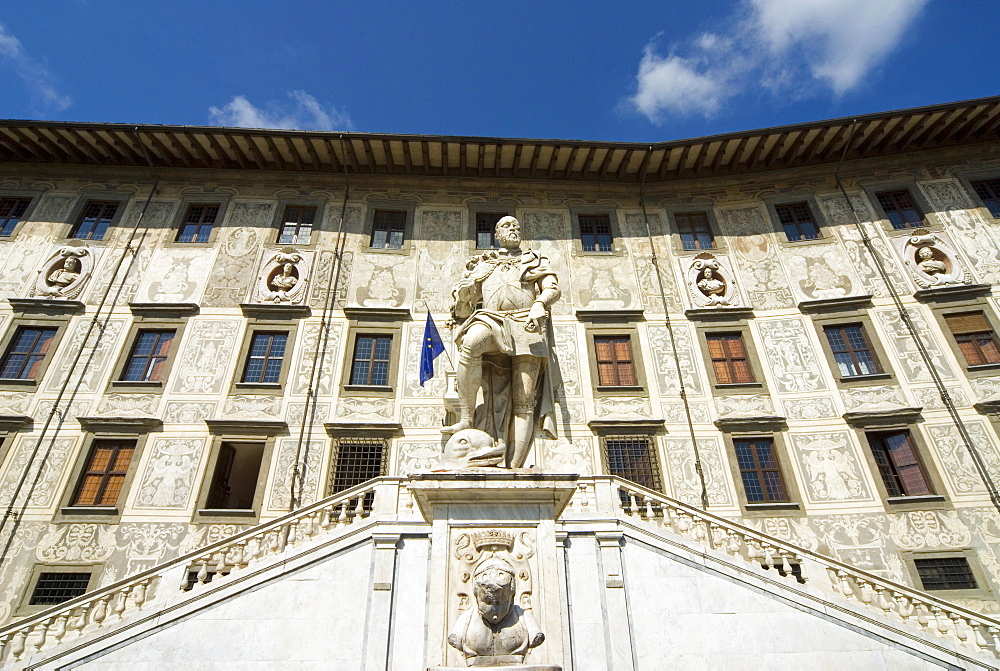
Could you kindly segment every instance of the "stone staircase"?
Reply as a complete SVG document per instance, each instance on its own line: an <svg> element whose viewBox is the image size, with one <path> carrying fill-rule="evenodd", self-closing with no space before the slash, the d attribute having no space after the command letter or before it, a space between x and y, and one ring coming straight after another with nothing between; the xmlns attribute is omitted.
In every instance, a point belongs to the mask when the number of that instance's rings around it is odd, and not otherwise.
<svg viewBox="0 0 1000 671"><path fill-rule="evenodd" d="M601 564L607 588L620 587L624 579L618 547L630 543L671 554L706 571L749 585L857 631L862 630L957 667L996 670L1000 661L1000 621L907 587L664 496L613 476L579 477L574 494L557 521L557 533L624 539L601 544L609 552ZM384 476L54 607L0 629L0 660L6 669L67 668L98 657L106 650L126 645L212 605L240 597L241 590L279 578L295 567L318 561L336 549L379 542L380 535L430 537L430 527L410 491L407 478ZM394 590L390 560L389 582L379 582L377 565L373 571L371 590ZM364 668L384 668L386 662L375 659ZM423 662L411 661L414 669Z"/></svg>

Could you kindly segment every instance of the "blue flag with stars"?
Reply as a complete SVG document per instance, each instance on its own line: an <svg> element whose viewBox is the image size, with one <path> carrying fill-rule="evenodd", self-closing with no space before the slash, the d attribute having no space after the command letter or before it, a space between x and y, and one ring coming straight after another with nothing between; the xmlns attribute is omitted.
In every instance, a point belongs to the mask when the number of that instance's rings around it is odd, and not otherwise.
<svg viewBox="0 0 1000 671"><path fill-rule="evenodd" d="M421 352L420 369L420 385L423 386L426 381L434 377L434 359L445 351L445 347L434 322L428 311L427 319L423 336L423 344Z"/></svg>

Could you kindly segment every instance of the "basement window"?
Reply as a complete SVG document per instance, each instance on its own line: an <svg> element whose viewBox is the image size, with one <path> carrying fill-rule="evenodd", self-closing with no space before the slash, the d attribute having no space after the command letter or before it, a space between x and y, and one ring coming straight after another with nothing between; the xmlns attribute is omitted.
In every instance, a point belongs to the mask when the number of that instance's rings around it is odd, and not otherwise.
<svg viewBox="0 0 1000 671"><path fill-rule="evenodd" d="M968 561L965 557L940 557L936 558L914 559L914 563L924 590L953 590L957 589L966 590L977 589L978 585Z"/></svg>
<svg viewBox="0 0 1000 671"><path fill-rule="evenodd" d="M70 600L86 593L92 574L88 572L41 572L38 578L29 601L29 606L45 606L56 605Z"/></svg>

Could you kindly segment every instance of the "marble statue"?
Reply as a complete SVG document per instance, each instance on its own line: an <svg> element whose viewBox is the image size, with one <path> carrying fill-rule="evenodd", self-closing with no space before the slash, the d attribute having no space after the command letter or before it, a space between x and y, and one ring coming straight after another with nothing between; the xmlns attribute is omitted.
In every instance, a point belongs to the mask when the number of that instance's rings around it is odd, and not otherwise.
<svg viewBox="0 0 1000 671"><path fill-rule="evenodd" d="M81 265L79 261L76 257L70 256L65 258L62 267L52 271L47 278L47 282L50 286L53 285L61 287L65 287L71 284L79 278Z"/></svg>
<svg viewBox="0 0 1000 671"><path fill-rule="evenodd" d="M931 247L924 246L918 249L917 254L919 261L917 265L923 272L929 275L938 275L947 272L947 268L944 263L934 258L934 253Z"/></svg>
<svg viewBox="0 0 1000 671"><path fill-rule="evenodd" d="M463 653L469 667L491 667L523 663L528 650L541 644L545 637L532 615L514 602L516 591L516 580L515 571L511 564L502 558L493 556L479 563L473 573L473 591L476 606L468 608L458 618L448 638L448 643Z"/></svg>
<svg viewBox="0 0 1000 671"><path fill-rule="evenodd" d="M550 351L547 323L548 310L561 296L556 275L545 258L534 251L521 249L520 224L516 218L508 216L497 221L495 234L499 248L471 258L463 275L454 288L452 314L460 324L453 334L458 351L457 381L459 421L443 430L446 435L473 428L485 431L505 455L505 466L518 469L524 466L537 427L555 439L554 406L550 371L547 371ZM483 403L477 406L480 389L483 393Z"/></svg>
<svg viewBox="0 0 1000 671"><path fill-rule="evenodd" d="M441 469L454 470L481 467L493 467L501 465L506 459L505 450L497 446L492 437L484 431L469 428L460 430L450 436L445 446L444 458L441 464Z"/></svg>
<svg viewBox="0 0 1000 671"><path fill-rule="evenodd" d="M713 255L706 253L700 253L693 261L688 270L688 279L692 300L696 307L734 306L739 301L730 274L725 271L719 261Z"/></svg>
<svg viewBox="0 0 1000 671"><path fill-rule="evenodd" d="M894 241L917 285L922 288L937 288L955 285L971 284L973 279L971 274L961 261L958 255L944 234L927 232L922 230L907 238L901 238Z"/></svg>
<svg viewBox="0 0 1000 671"><path fill-rule="evenodd" d="M309 263L304 254L290 249L266 255L255 285L252 302L298 304L304 300L306 295L307 275Z"/></svg>
<svg viewBox="0 0 1000 671"><path fill-rule="evenodd" d="M725 290L725 284L720 280L714 277L713 269L707 266L702 272L702 279L698 281L697 286L704 294L712 300L720 299Z"/></svg>

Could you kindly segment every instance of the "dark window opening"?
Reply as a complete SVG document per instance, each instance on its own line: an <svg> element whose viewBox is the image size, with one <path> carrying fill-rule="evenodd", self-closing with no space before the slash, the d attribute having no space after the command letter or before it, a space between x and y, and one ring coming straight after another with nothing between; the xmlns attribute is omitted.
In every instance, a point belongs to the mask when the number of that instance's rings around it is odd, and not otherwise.
<svg viewBox="0 0 1000 671"><path fill-rule="evenodd" d="M5 353L0 371L0 379L23 379L32 380L36 379L40 368L48 353L57 330L53 328L20 327L16 333L12 342Z"/></svg>
<svg viewBox="0 0 1000 671"><path fill-rule="evenodd" d="M686 250L702 250L715 248L714 237L711 231L707 215L700 212L693 213L681 213L675 214L675 218L682 244L682 248Z"/></svg>
<svg viewBox="0 0 1000 671"><path fill-rule="evenodd" d="M374 214L370 247L374 248L395 249L401 249L403 245L407 215L407 211L376 210Z"/></svg>
<svg viewBox="0 0 1000 671"><path fill-rule="evenodd" d="M22 218L30 203L30 199L8 198L4 198L0 200L0 237L9 237L13 232L15 228Z"/></svg>
<svg viewBox="0 0 1000 671"><path fill-rule="evenodd" d="M257 332L253 334L242 381L246 383L267 384L279 383L280 376L288 335L287 333Z"/></svg>
<svg viewBox="0 0 1000 671"><path fill-rule="evenodd" d="M184 222L179 232L177 240L181 242L208 242L220 209L220 205L208 204L194 204L189 206Z"/></svg>
<svg viewBox="0 0 1000 671"><path fill-rule="evenodd" d="M914 202L908 190L904 189L895 191L883 192L875 194L882 209L894 229L917 228L924 226L923 215Z"/></svg>
<svg viewBox="0 0 1000 671"><path fill-rule="evenodd" d="M144 330L138 332L126 366L121 379L125 381L162 381L162 373L170 352L171 345L175 334L174 330Z"/></svg>
<svg viewBox="0 0 1000 671"><path fill-rule="evenodd" d="M862 325L858 324L824 327L824 332L841 376L848 377L876 374L883 373L880 365L872 349Z"/></svg>
<svg viewBox="0 0 1000 671"><path fill-rule="evenodd" d="M285 210L282 227L279 236L278 244L298 244L305 245L310 243L313 224L316 212L316 207L288 206Z"/></svg>
<svg viewBox="0 0 1000 671"><path fill-rule="evenodd" d="M116 506L137 442L130 440L95 440L92 445L85 468L71 504L73 506Z"/></svg>
<svg viewBox="0 0 1000 671"><path fill-rule="evenodd" d="M578 216L582 247L583 251L600 252L613 252L613 240L609 215L586 215L582 214Z"/></svg>
<svg viewBox="0 0 1000 671"><path fill-rule="evenodd" d="M977 589L978 585L966 558L962 557L952 557L948 558L938 558L914 559L914 563L924 590Z"/></svg>
<svg viewBox="0 0 1000 671"><path fill-rule="evenodd" d="M70 237L78 239L102 240L117 210L119 203L115 202L106 202L90 201L85 207L80 219L74 228Z"/></svg>
<svg viewBox="0 0 1000 671"><path fill-rule="evenodd" d="M252 510L256 493L265 447L264 443L237 443L223 442L220 447L206 505L207 509Z"/></svg>
<svg viewBox="0 0 1000 671"><path fill-rule="evenodd" d="M883 482L890 497L914 496L934 494L909 431L900 431L880 433L869 433L867 437Z"/></svg>
<svg viewBox="0 0 1000 671"><path fill-rule="evenodd" d="M640 437L623 436L605 438L604 442L609 472L613 475L629 480L641 486L657 491L661 489L660 473L656 456L653 452L653 445L650 437Z"/></svg>
<svg viewBox="0 0 1000 671"><path fill-rule="evenodd" d="M46 606L59 604L73 599L86 593L91 576L91 572L42 572L39 576L29 601L29 605L33 606L42 605Z"/></svg>
<svg viewBox="0 0 1000 671"><path fill-rule="evenodd" d="M794 241L814 239L819 238L819 230L808 204L804 202L798 203L775 205L776 210L779 220L783 227L788 241Z"/></svg>
<svg viewBox="0 0 1000 671"><path fill-rule="evenodd" d="M388 386L388 381L392 336L358 335L356 338L350 384L355 385L380 386Z"/></svg>
<svg viewBox="0 0 1000 671"><path fill-rule="evenodd" d="M734 446L746 498L748 503L775 502L788 502L789 498L775 452L773 440L769 438L734 440Z"/></svg>

